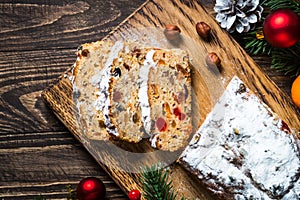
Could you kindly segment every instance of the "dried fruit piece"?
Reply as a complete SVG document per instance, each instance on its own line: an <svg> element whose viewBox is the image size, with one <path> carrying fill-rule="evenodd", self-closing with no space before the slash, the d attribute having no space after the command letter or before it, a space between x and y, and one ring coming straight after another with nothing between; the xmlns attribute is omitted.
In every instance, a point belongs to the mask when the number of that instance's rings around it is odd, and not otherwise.
<svg viewBox="0 0 300 200"><path fill-rule="evenodd" d="M89 53L89 50L87 49L83 49L81 53L81 54L83 57L87 57Z"/></svg>
<svg viewBox="0 0 300 200"><path fill-rule="evenodd" d="M150 85L151 93L149 94L153 95L154 98L158 98L159 96L158 88L156 84L152 84Z"/></svg>
<svg viewBox="0 0 300 200"><path fill-rule="evenodd" d="M182 121L183 120L185 119L186 115L185 114L181 112L181 110L177 107L178 108L174 108L173 111L174 115L178 117L178 119Z"/></svg>
<svg viewBox="0 0 300 200"><path fill-rule="evenodd" d="M167 128L167 124L165 120L161 117L157 118L156 122L156 126L160 132L166 131Z"/></svg>
<svg viewBox="0 0 300 200"><path fill-rule="evenodd" d="M139 121L138 122L139 117L138 113L134 113L133 117L132 115L132 120L134 123L138 123Z"/></svg>
<svg viewBox="0 0 300 200"><path fill-rule="evenodd" d="M164 102L163 105L164 111L166 112L166 116L170 116L171 114L171 110L169 104L166 102Z"/></svg>
<svg viewBox="0 0 300 200"><path fill-rule="evenodd" d="M120 77L121 75L121 69L117 67L117 68L114 69L113 74L114 77Z"/></svg>

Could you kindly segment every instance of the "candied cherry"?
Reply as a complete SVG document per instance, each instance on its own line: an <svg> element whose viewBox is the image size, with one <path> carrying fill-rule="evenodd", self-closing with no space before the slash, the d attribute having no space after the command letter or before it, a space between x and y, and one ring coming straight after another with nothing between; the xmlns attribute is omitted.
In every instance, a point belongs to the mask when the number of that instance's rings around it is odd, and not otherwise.
<svg viewBox="0 0 300 200"><path fill-rule="evenodd" d="M186 116L185 114L181 112L181 110L177 107L178 108L174 108L173 111L174 115L178 117L179 120L184 120Z"/></svg>
<svg viewBox="0 0 300 200"><path fill-rule="evenodd" d="M160 117L158 119L157 117L156 123L156 127L157 127L159 131L164 132L162 131L166 131L167 127L167 123L164 118Z"/></svg>

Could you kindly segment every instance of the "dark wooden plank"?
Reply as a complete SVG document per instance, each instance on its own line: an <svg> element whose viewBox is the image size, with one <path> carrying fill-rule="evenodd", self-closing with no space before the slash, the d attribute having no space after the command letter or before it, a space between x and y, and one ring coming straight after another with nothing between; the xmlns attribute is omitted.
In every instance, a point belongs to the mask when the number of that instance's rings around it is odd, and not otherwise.
<svg viewBox="0 0 300 200"><path fill-rule="evenodd" d="M107 199L125 199L124 194L94 160L83 147L83 146L72 137L69 132L45 132L43 133L23 133L4 136L0 136L0 158L1 162L0 167L0 195L1 199L32 199L40 194L48 199L65 199L69 195L65 187L68 185L75 189L78 183L82 178L90 176L99 177L105 184L107 188Z"/></svg>
<svg viewBox="0 0 300 200"><path fill-rule="evenodd" d="M256 63L260 66L264 73L268 75L276 84L283 92L289 96L290 96L290 91L292 83L295 78L296 77L291 77L287 75L284 74L284 72L280 72L276 70L271 68L271 58L267 56L263 56L259 55L260 56L252 56L252 57ZM295 109L297 109L296 107Z"/></svg>
<svg viewBox="0 0 300 200"><path fill-rule="evenodd" d="M68 0L62 1L49 1L45 0L41 1L24 1L17 4L11 4L11 1L5 3L0 3L0 22L1 26L0 31L0 41L2 45L0 47L0 52L5 51L12 51L50 49L57 49L65 48L70 49L70 47L76 48L77 45L85 42L98 40L104 36L129 15L143 2L143 0L133 1L106 0L100 1L87 0L85 1Z"/></svg>
<svg viewBox="0 0 300 200"><path fill-rule="evenodd" d="M7 52L2 52L0 64L1 64L0 75L0 88L1 94L0 99L1 103L0 108L1 112L0 125L1 133L24 132L59 130L66 130L54 117L54 116L45 105L40 96L41 91L61 74L65 69L69 67L69 63L74 57L73 51L60 51L60 54L54 54L50 51L44 51Z"/></svg>
<svg viewBox="0 0 300 200"><path fill-rule="evenodd" d="M57 130L61 130L62 126L56 120L52 120L53 116L45 107L40 98L40 92L51 82L73 64L75 57L74 53L78 45L85 42L97 40L104 36L115 26L128 16L131 12L139 6L143 1L114 1L40 1L37 3L34 1L19 1L18 4L13 4L9 1L2 1L0 4L0 38L1 42L0 51L0 99L1 103L0 112L0 130L4 132L25 132Z"/></svg>
<svg viewBox="0 0 300 200"><path fill-rule="evenodd" d="M75 50L79 44L100 39L108 33L138 7L144 1L122 1L116 0L94 1L57 0L49 1L19 0L15 1L1 0L0 5L0 116L0 199L32 199L40 193L50 199L66 199L67 193L64 186L71 184L74 188L80 180L87 176L96 176L105 182L108 191L107 199L126 199L124 194L83 147L57 118L41 99L41 91L73 64L75 57Z"/></svg>

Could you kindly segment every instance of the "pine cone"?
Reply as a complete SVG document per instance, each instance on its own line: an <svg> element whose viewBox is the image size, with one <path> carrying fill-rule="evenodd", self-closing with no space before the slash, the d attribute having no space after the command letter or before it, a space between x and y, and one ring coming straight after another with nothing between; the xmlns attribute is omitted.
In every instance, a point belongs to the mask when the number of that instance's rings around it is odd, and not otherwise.
<svg viewBox="0 0 300 200"><path fill-rule="evenodd" d="M263 7L259 5L259 0L216 0L216 3L214 9L217 12L216 19L221 25L221 27L225 29L229 32L231 33L235 31L240 32L238 33L247 32L255 28L255 24L261 20L261 14L263 10Z"/></svg>

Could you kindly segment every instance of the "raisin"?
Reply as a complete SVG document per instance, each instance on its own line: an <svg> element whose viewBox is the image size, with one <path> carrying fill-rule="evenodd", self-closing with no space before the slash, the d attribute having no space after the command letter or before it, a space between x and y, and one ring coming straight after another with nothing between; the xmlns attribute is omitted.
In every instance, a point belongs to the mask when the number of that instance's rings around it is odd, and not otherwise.
<svg viewBox="0 0 300 200"><path fill-rule="evenodd" d="M125 69L128 69L126 70L130 71L130 66L126 63L123 64L123 65Z"/></svg>
<svg viewBox="0 0 300 200"><path fill-rule="evenodd" d="M241 94L245 92L246 92L246 87L242 82L239 86L238 91L237 89L236 94Z"/></svg>
<svg viewBox="0 0 300 200"><path fill-rule="evenodd" d="M287 132L291 132L289 126L283 121L282 120L281 130Z"/></svg>
<svg viewBox="0 0 300 200"><path fill-rule="evenodd" d="M176 64L176 69L180 72L185 75L187 73L185 68L183 68L180 64Z"/></svg>
<svg viewBox="0 0 300 200"><path fill-rule="evenodd" d="M101 128L105 128L105 124L103 120L99 120L99 125Z"/></svg>
<svg viewBox="0 0 300 200"><path fill-rule="evenodd" d="M82 49L81 55L85 57L87 57L89 53L89 50L88 49L84 49L83 51Z"/></svg>
<svg viewBox="0 0 300 200"><path fill-rule="evenodd" d="M140 120L138 120L139 118L137 113L135 113L132 117L133 122L136 123Z"/></svg>
<svg viewBox="0 0 300 200"><path fill-rule="evenodd" d="M176 123L174 119L171 124L171 125L174 129L176 127Z"/></svg>
<svg viewBox="0 0 300 200"><path fill-rule="evenodd" d="M139 57L141 54L141 49L135 49L132 51L132 55L136 55L136 57Z"/></svg>
<svg viewBox="0 0 300 200"><path fill-rule="evenodd" d="M116 77L120 77L121 75L121 69L119 68L115 68L113 72L113 76Z"/></svg>

